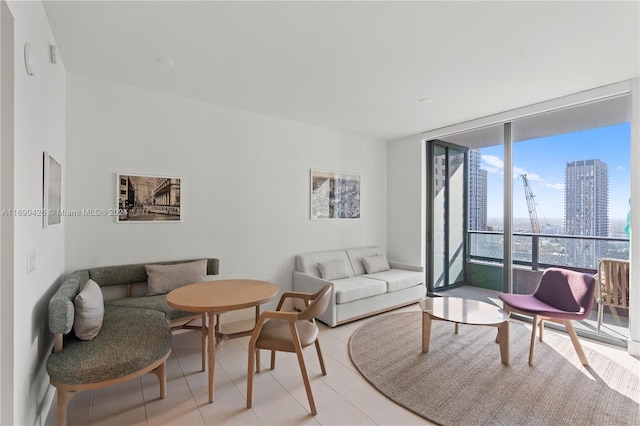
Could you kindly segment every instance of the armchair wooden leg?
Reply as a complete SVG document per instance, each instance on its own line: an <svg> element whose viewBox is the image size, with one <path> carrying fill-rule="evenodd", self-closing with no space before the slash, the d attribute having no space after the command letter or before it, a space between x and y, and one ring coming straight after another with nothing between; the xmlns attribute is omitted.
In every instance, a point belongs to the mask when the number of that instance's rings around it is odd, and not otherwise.
<svg viewBox="0 0 640 426"><path fill-rule="evenodd" d="M589 364L578 338L573 326L570 320L563 321L571 340L579 358L579 359L583 365L588 366Z"/></svg>
<svg viewBox="0 0 640 426"><path fill-rule="evenodd" d="M599 304L598 304L597 323L597 331L599 334L603 316L603 309L604 305L601 303Z"/></svg>
<svg viewBox="0 0 640 426"><path fill-rule="evenodd" d="M248 363L247 386L247 403L246 407L251 409L252 405L253 388L254 368L254 360L256 351L255 347L249 347L248 354Z"/></svg>
<svg viewBox="0 0 640 426"><path fill-rule="evenodd" d="M542 342L543 340L544 321L544 320L545 319L540 319L539 326L539 341Z"/></svg>
<svg viewBox="0 0 640 426"><path fill-rule="evenodd" d="M533 357L535 345L537 328L540 322L540 318L536 315L535 314L533 318L532 331L531 340L530 344L529 365L532 366L533 364Z"/></svg>
<svg viewBox="0 0 640 426"><path fill-rule="evenodd" d="M297 356L303 380L309 403L310 409L312 415L316 415L317 411L312 393L307 371L304 360L302 348L294 323L290 323L290 325L293 337L293 341Z"/></svg>
<svg viewBox="0 0 640 426"><path fill-rule="evenodd" d="M271 354L270 367L271 370L274 370L275 368L276 351L275 350L271 350Z"/></svg>
<svg viewBox="0 0 640 426"><path fill-rule="evenodd" d="M327 375L326 370L322 354L319 342L320 341L316 339L315 344L316 350L318 357L321 369L323 375Z"/></svg>

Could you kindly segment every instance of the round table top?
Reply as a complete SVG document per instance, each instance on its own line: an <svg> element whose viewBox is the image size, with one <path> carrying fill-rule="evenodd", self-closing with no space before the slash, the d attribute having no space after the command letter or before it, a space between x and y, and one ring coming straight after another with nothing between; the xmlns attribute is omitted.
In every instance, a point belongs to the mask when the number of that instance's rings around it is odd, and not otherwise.
<svg viewBox="0 0 640 426"><path fill-rule="evenodd" d="M166 299L170 306L182 310L196 312L220 312L246 308L256 306L266 302L275 297L279 289L277 285L264 281L244 279L229 279L225 280L217 280L191 284L175 289L168 293Z"/></svg>
<svg viewBox="0 0 640 426"><path fill-rule="evenodd" d="M509 319L509 315L504 311L498 307L487 303L474 300L455 297L429 297L419 301L420 309L432 317L457 323L479 325L494 325L502 323Z"/></svg>

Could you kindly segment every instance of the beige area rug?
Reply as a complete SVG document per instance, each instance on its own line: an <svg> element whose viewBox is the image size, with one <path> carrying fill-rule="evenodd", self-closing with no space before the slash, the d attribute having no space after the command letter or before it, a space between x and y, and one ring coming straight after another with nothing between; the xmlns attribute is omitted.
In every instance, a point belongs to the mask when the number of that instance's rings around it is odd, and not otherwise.
<svg viewBox="0 0 640 426"><path fill-rule="evenodd" d="M354 332L349 343L349 351L352 361L363 376L382 393L400 405L432 422L447 425L639 425L639 401L640 393L638 373L627 370L597 352L584 348L590 363L589 367L582 366L570 341L546 331L543 342L536 341L534 366L528 366L530 329L521 324L510 323L510 365L506 366L500 362L499 345L495 343L496 327L460 325L459 335L454 334L454 324L433 320L429 352L421 353L421 312L391 314L371 319Z"/></svg>

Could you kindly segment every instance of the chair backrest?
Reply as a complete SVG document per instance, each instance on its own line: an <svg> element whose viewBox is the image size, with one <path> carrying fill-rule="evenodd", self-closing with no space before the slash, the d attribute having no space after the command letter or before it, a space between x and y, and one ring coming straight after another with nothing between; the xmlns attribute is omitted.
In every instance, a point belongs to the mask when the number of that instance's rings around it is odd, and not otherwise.
<svg viewBox="0 0 640 426"><path fill-rule="evenodd" d="M564 311L578 314L575 319L586 317L590 314L594 303L595 279L592 275L579 272L558 268L548 268L543 274L540 282L534 294L535 297L547 304Z"/></svg>
<svg viewBox="0 0 640 426"><path fill-rule="evenodd" d="M629 268L630 262L627 260L605 258L598 261L598 268L596 292L596 300L599 304L624 308L628 309L629 305Z"/></svg>
<svg viewBox="0 0 640 426"><path fill-rule="evenodd" d="M298 316L298 320L309 320L317 317L323 314L327 307L330 301L331 295L331 285L327 285L311 296L311 302L308 307L301 311Z"/></svg>

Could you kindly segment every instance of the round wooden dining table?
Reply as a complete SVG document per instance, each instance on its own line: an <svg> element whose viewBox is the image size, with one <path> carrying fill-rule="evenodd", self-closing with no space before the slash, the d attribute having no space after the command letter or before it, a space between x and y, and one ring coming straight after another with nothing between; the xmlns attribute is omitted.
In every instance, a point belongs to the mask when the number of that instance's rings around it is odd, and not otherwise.
<svg viewBox="0 0 640 426"><path fill-rule="evenodd" d="M207 349L209 392L209 402L214 402L214 385L215 355L216 345L224 340L250 335L252 330L228 334L222 333L219 322L214 325L214 317L221 313L245 308L256 307L256 321L259 315L260 305L274 298L278 292L279 287L272 283L258 280L242 279L225 279L191 284L175 289L168 293L166 299L169 305L177 309L192 312L199 312L203 314L202 324L204 337L204 328L208 340Z"/></svg>

